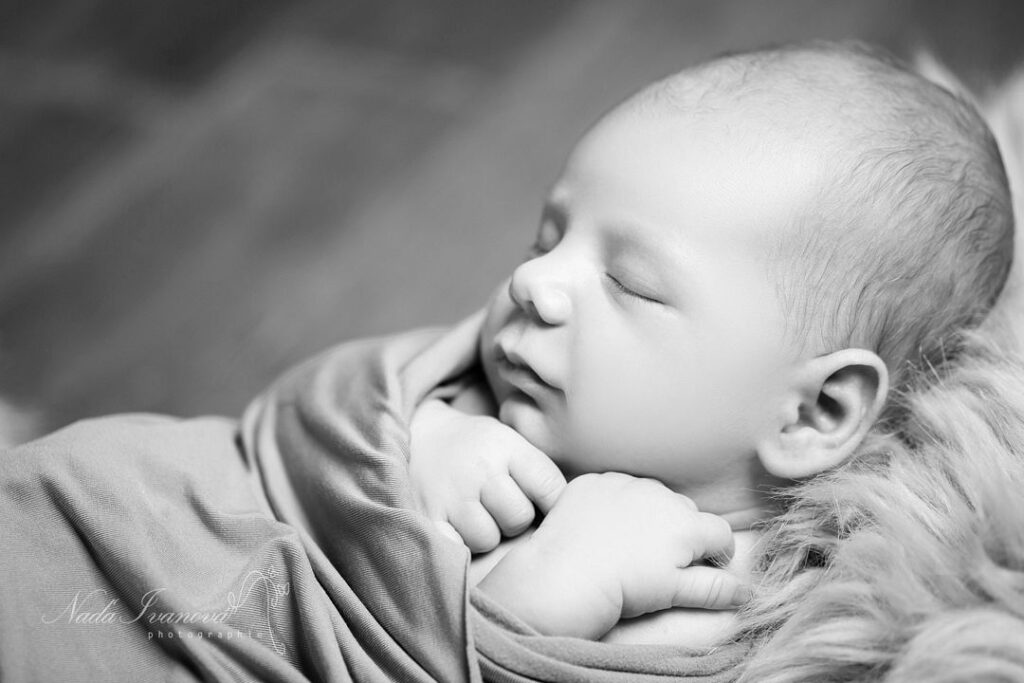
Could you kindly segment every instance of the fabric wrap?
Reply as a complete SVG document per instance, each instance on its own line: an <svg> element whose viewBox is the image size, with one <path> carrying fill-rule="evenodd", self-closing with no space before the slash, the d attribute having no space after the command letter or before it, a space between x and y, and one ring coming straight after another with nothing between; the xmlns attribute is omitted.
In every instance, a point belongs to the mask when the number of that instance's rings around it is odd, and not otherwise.
<svg viewBox="0 0 1024 683"><path fill-rule="evenodd" d="M746 650L740 645L698 655L681 648L616 646L537 634L467 585L468 551L442 535L415 510L407 473L410 418L417 404L439 384L464 372L474 362L479 315L450 330L422 330L393 337L346 343L292 370L250 405L240 422L219 418L178 419L148 415L124 415L82 422L0 455L0 678L4 681L513 681L728 680Z"/></svg>

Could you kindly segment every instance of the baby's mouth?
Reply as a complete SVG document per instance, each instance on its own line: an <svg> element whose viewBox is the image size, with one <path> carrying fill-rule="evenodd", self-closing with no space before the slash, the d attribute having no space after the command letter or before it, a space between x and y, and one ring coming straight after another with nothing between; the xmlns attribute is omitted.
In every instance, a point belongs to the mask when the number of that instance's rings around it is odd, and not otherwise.
<svg viewBox="0 0 1024 683"><path fill-rule="evenodd" d="M540 376L526 361L513 352L507 352L498 345L495 349L496 368L500 377L516 389L536 399L536 394L549 392L554 388Z"/></svg>

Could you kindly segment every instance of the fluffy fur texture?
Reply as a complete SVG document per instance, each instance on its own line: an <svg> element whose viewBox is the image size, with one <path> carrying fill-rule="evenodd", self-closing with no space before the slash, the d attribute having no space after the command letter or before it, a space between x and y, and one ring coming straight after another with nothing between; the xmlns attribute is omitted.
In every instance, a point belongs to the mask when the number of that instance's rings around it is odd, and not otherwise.
<svg viewBox="0 0 1024 683"><path fill-rule="evenodd" d="M741 671L741 680L761 683L791 681L1024 681L1024 366L1015 340L1024 334L1024 256L1018 253L1009 284L988 325L967 340L958 360L899 400L908 418L898 429L873 433L858 456L844 467L789 491L790 510L766 532L759 594L742 615L740 637L762 645ZM1002 147L1019 217L1024 189L1024 75L1023 71L981 105ZM31 430L24 416L0 401L0 444L18 442ZM926 74L953 89L961 89L934 61L924 60Z"/></svg>
<svg viewBox="0 0 1024 683"><path fill-rule="evenodd" d="M790 509L766 535L762 591L744 617L746 635L765 642L747 668L747 681L892 680L929 681L994 679L1024 681L1024 419L1024 367L1016 355L997 349L991 341L979 336L968 342L958 363L929 388L905 396L908 418L897 432L875 433L847 466L792 490Z"/></svg>
<svg viewBox="0 0 1024 683"><path fill-rule="evenodd" d="M762 645L741 673L744 681L1024 681L1024 362L1017 339L1024 326L1022 278L1016 274L988 323L966 339L955 362L937 370L897 399L904 421L873 433L855 458L845 466L788 492L790 508L765 534L759 595L743 614L741 636ZM1024 70L982 105L1003 147L1021 215L1024 96Z"/></svg>
<svg viewBox="0 0 1024 683"><path fill-rule="evenodd" d="M990 309L1003 286L1009 268L1014 230L1006 175L991 131L970 101L930 82L883 50L858 42L813 41L763 50L725 55L655 83L624 106L718 117L741 111L745 120L774 132L761 144L803 148L802 140L814 140L810 152L825 169L791 230L774 230L779 239L768 249L772 278L777 284L793 337L810 354L822 354L851 346L875 350L888 365L892 386L914 376L914 368L938 363L963 328L976 325Z"/></svg>

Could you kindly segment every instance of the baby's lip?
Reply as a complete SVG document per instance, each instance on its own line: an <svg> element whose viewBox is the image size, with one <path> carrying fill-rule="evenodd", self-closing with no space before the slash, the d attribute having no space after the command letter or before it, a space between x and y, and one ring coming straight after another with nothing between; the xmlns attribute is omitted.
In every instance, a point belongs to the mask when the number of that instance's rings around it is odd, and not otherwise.
<svg viewBox="0 0 1024 683"><path fill-rule="evenodd" d="M520 352L514 348L504 346L499 343L495 349L496 364L499 374L508 382L528 394L532 393L530 389L551 390L556 388L544 376L537 372L530 361Z"/></svg>

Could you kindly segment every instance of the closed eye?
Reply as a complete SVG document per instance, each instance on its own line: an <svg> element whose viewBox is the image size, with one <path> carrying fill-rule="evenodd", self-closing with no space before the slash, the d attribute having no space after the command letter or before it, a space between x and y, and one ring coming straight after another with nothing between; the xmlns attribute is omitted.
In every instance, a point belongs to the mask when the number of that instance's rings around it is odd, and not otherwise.
<svg viewBox="0 0 1024 683"><path fill-rule="evenodd" d="M567 223L566 213L564 209L548 201L544 206L539 226L534 240L529 249L527 258L532 259L543 255L554 249L562 239Z"/></svg>
<svg viewBox="0 0 1024 683"><path fill-rule="evenodd" d="M605 275L615 290L624 295L644 302L656 304L662 304L662 301L646 294L633 290L626 286L612 274L606 273Z"/></svg>

